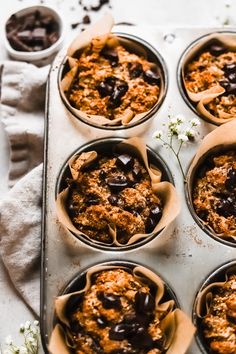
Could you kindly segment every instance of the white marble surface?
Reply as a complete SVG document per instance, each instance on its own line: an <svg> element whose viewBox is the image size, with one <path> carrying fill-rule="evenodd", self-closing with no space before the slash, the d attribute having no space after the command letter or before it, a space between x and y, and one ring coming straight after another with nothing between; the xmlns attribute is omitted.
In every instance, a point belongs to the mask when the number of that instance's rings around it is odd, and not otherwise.
<svg viewBox="0 0 236 354"><path fill-rule="evenodd" d="M222 0L150 0L111 0L112 6L112 10L116 22L131 22L137 24L142 24L164 26L172 28L179 26L183 27L188 26L221 26L226 23L231 25L236 25L236 1ZM6 271L2 263L0 263L0 342L2 347L6 336L11 333L17 342L19 324L29 319L34 319L32 315L15 291L13 287ZM70 24L80 21L85 13L78 4L78 0L49 0L42 3L53 6L63 13L63 17L68 25L68 38L70 34ZM9 14L20 8L30 5L40 4L43 1L21 0L10 0L1 2L0 27L0 60L7 58L3 43L3 32L5 20ZM7 193L7 175L9 155L9 148L7 138L1 123L0 124L0 194L0 198L4 198L4 194ZM92 12L91 19L93 20L101 14ZM89 1L84 0L84 3L96 3L98 0ZM103 12L108 8L105 5L99 13Z"/></svg>

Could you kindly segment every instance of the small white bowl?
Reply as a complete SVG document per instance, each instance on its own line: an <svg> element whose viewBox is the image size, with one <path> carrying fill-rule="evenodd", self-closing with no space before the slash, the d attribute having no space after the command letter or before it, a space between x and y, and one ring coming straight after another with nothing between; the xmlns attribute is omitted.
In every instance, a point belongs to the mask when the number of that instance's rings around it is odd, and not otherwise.
<svg viewBox="0 0 236 354"><path fill-rule="evenodd" d="M62 46L65 34L65 27L62 19L60 15L53 8L46 6L36 5L38 6L31 6L17 11L7 18L7 22L13 14L20 17L29 14L33 13L38 10L43 15L52 16L54 20L58 23L59 31L59 36L58 40L49 47L43 50L33 52L19 51L16 50L12 47L7 38L6 27L5 23L5 43L6 49L10 57L17 60L31 62L35 63L35 62L49 59L54 54L59 51Z"/></svg>

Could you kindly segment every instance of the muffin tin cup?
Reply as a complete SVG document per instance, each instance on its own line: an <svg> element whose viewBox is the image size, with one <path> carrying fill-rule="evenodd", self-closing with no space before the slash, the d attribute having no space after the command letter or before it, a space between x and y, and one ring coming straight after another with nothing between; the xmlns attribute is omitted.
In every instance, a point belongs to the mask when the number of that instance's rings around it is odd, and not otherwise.
<svg viewBox="0 0 236 354"><path fill-rule="evenodd" d="M217 153L223 152L236 149L236 139L235 137L236 121L232 121L219 127L205 137L190 165L187 174L187 182L185 186L185 194L188 207L194 219L200 228L208 235L217 241L222 243L228 246L236 247L236 241L226 235L219 235L201 219L198 216L194 208L192 194L193 196L193 188L196 176L200 166L204 165L204 161L209 157Z"/></svg>
<svg viewBox="0 0 236 354"><path fill-rule="evenodd" d="M63 44L66 28L65 30L65 25L62 18L56 10L50 7L41 5L36 5L38 6L33 6L27 7L13 13L18 16L24 16L32 13L36 11L40 11L43 15L48 16L52 16L59 25L59 37L57 41L49 47L43 50L34 52L28 52L18 51L13 48L10 44L5 34L4 38L5 44L6 49L8 53L12 58L17 60L31 62L37 65L45 65L52 62L54 55L59 51Z"/></svg>
<svg viewBox="0 0 236 354"><path fill-rule="evenodd" d="M55 300L55 313L53 322L54 328L50 341L49 349L52 354L56 354L59 349L66 353L66 349L69 352L63 332L63 328L69 328L69 316L68 311L74 307L76 297L81 296L83 292L88 290L91 285L93 275L104 270L110 270L119 268L126 270L134 276L139 281L147 283L156 292L155 297L156 311L165 312L165 316L162 320L162 329L166 335L166 354L178 351L178 354L184 354L187 348L195 331L195 329L190 320L181 310L176 295L172 289L161 276L139 263L121 260L112 260L92 265L88 268L79 271L75 276L61 291L59 295Z"/></svg>
<svg viewBox="0 0 236 354"><path fill-rule="evenodd" d="M216 283L222 283L226 282L227 274L236 274L236 261L232 260L222 265L217 268L207 276L201 285L195 297L192 316L194 325L195 325L197 330L196 333L196 340L202 354L208 354L211 352L207 343L204 337L202 329L202 319L203 313L206 313L205 305L202 309L203 306L202 301L204 304L204 299L207 292L208 294L207 288L211 286L211 284ZM201 312L201 315L198 313ZM209 291L210 293L210 288Z"/></svg>
<svg viewBox="0 0 236 354"><path fill-rule="evenodd" d="M201 98L197 98L197 94L191 92L186 89L184 81L184 76L185 68L188 62L192 60L197 54L201 52L204 47L213 40L219 40L227 46L235 49L232 50L236 51L236 31L227 31L216 31L204 35L192 42L185 50L182 54L178 63L177 70L177 81L179 90L185 102L196 115L203 119L207 122L216 125L220 125L228 122L236 117L230 118L219 118L214 116L206 109L205 104L208 104L207 97L211 100L219 95L224 92L223 88L216 87L216 86L198 94Z"/></svg>
<svg viewBox="0 0 236 354"><path fill-rule="evenodd" d="M76 109L71 105L64 92L61 82L70 69L68 58L68 55L63 59L58 72L58 88L63 104L71 116L91 127L109 131L129 130L138 127L142 124L142 131L144 131L147 122L152 120L155 114L160 108L167 94L168 80L168 71L164 59L156 49L143 39L131 34L116 32L112 32L111 34L118 38L119 42L129 51L145 58L150 62L155 64L158 68L158 72L161 78L160 91L160 95L157 102L155 104L148 112L141 113L140 117L137 115L124 124L117 123L110 121L101 123L97 123L95 119L94 120L90 119L86 113ZM98 34L100 32L101 22L98 27ZM87 35L92 38L90 33ZM109 30L109 26L107 26L107 30ZM93 31L94 35L97 31ZM109 21L111 20L109 16ZM95 29L96 24L94 26Z"/></svg>
<svg viewBox="0 0 236 354"><path fill-rule="evenodd" d="M82 146L72 154L64 164L58 176L56 188L56 193L58 216L61 223L68 229L69 233L77 238L86 245L90 247L98 250L120 252L131 251L146 245L150 242L152 247L159 244L159 238L164 240L168 232L173 225L173 221L179 212L179 204L178 197L173 186L173 177L168 167L162 158L150 148L143 144L141 140L137 138L128 139L114 138L104 138L92 141ZM67 222L68 215L62 209L60 205L63 203L63 197L59 197L67 190L66 179L71 177L71 171L69 166L74 157L84 152L96 151L98 154L101 153L105 154L113 151L127 152L137 156L142 160L144 158L140 155L144 150L144 157L147 153L147 160L149 165L155 166L161 173L161 182L169 182L166 185L162 184L161 196L165 195L165 199L171 199L174 205L171 211L171 215L166 213L164 219L159 222L152 233L144 236L129 244L123 245L112 245L94 241L74 228L74 227ZM163 226L156 231L160 222ZM153 182L156 180L155 174L152 178ZM167 203L166 209L170 211Z"/></svg>

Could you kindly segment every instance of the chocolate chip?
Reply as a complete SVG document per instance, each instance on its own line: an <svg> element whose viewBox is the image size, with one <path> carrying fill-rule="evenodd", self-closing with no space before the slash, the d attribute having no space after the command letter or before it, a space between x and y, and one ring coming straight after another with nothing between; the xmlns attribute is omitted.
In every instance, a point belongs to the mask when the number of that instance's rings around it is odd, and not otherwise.
<svg viewBox="0 0 236 354"><path fill-rule="evenodd" d="M229 64L225 64L225 67L224 65L223 69L225 72L226 73L236 72L236 63L227 63Z"/></svg>
<svg viewBox="0 0 236 354"><path fill-rule="evenodd" d="M197 213L198 217L204 221L207 221L208 213L208 211L204 209L205 210L201 210Z"/></svg>
<svg viewBox="0 0 236 354"><path fill-rule="evenodd" d="M106 180L105 179L107 175L105 171L103 170L101 170L99 174L99 178L102 180Z"/></svg>
<svg viewBox="0 0 236 354"><path fill-rule="evenodd" d="M225 53L226 49L224 45L222 43L217 41L217 42L214 43L209 46L209 50L210 54L217 57L218 56L224 53Z"/></svg>
<svg viewBox="0 0 236 354"><path fill-rule="evenodd" d="M116 295L108 294L103 292L99 292L97 295L98 299L102 302L103 307L106 309L118 309L122 306L121 305L120 297Z"/></svg>
<svg viewBox="0 0 236 354"><path fill-rule="evenodd" d="M134 161L133 157L127 154L123 154L118 156L116 162L117 166L118 166L125 170L131 169L134 163Z"/></svg>
<svg viewBox="0 0 236 354"><path fill-rule="evenodd" d="M114 206L118 204L119 199L117 195L110 195L108 198L109 203Z"/></svg>
<svg viewBox="0 0 236 354"><path fill-rule="evenodd" d="M136 332L136 333L133 337L129 339L129 342L133 345L143 349L149 349L153 348L153 340L151 336L148 332L144 327L139 327Z"/></svg>
<svg viewBox="0 0 236 354"><path fill-rule="evenodd" d="M217 213L221 216L228 217L232 215L233 211L233 204L231 199L227 198L226 200L221 200L217 206Z"/></svg>
<svg viewBox="0 0 236 354"><path fill-rule="evenodd" d="M153 312L155 309L155 301L152 295L151 294L140 291L138 291L135 295L135 308L137 313L148 314L153 313Z"/></svg>
<svg viewBox="0 0 236 354"><path fill-rule="evenodd" d="M86 203L88 206L93 205L99 204L100 200L99 196L98 196L95 194L90 194L86 196Z"/></svg>
<svg viewBox="0 0 236 354"><path fill-rule="evenodd" d="M230 82L226 79L222 80L220 80L219 83L222 87L226 89L230 84Z"/></svg>
<svg viewBox="0 0 236 354"><path fill-rule="evenodd" d="M159 74L149 69L150 70L145 71L144 74L144 80L148 83L152 85L159 85L161 81L161 78Z"/></svg>
<svg viewBox="0 0 236 354"><path fill-rule="evenodd" d="M116 82L116 78L112 77L106 77L104 81L100 82L101 83L97 86L97 90L98 90L100 95L102 98L107 96L111 96L114 91L115 84Z"/></svg>
<svg viewBox="0 0 236 354"><path fill-rule="evenodd" d="M233 83L236 83L236 72L233 72L229 74L228 77L229 81Z"/></svg>
<svg viewBox="0 0 236 354"><path fill-rule="evenodd" d="M226 93L229 94L234 94L235 96L236 92L236 83L230 83L226 88Z"/></svg>
<svg viewBox="0 0 236 354"><path fill-rule="evenodd" d="M126 177L122 176L118 176L116 177L111 177L107 179L107 183L110 189L115 192L118 192L122 190L127 187L128 187L128 182Z"/></svg>
<svg viewBox="0 0 236 354"><path fill-rule="evenodd" d="M133 79L137 78L141 76L143 72L143 68L141 64L142 63L137 63L133 62L135 63L129 63L128 66L129 74L131 79Z"/></svg>
<svg viewBox="0 0 236 354"><path fill-rule="evenodd" d="M108 47L106 46L102 49L101 54L102 56L110 62L111 66L116 66L118 63L119 59L118 54L116 50Z"/></svg>
<svg viewBox="0 0 236 354"><path fill-rule="evenodd" d="M160 206L157 205L153 205L150 210L150 215L149 215L152 219L156 221L156 223L159 222L160 218L161 220L162 215L162 211L160 207Z"/></svg>

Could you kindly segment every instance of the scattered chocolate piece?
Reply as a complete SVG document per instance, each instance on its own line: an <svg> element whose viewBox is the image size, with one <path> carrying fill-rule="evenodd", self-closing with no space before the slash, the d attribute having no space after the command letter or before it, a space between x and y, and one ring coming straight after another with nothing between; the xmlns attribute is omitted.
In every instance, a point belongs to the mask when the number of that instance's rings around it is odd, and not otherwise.
<svg viewBox="0 0 236 354"><path fill-rule="evenodd" d="M236 72L231 72L228 76L229 81L233 83L236 83Z"/></svg>
<svg viewBox="0 0 236 354"><path fill-rule="evenodd" d="M149 217L147 220L145 229L146 231L146 233L151 233L154 229L157 223L154 219Z"/></svg>
<svg viewBox="0 0 236 354"><path fill-rule="evenodd" d="M119 200L118 196L116 195L110 195L108 198L109 203L112 205L117 205Z"/></svg>
<svg viewBox="0 0 236 354"><path fill-rule="evenodd" d="M148 314L153 312L155 308L155 301L152 295L151 294L140 291L135 294L135 306L136 312L141 313Z"/></svg>
<svg viewBox="0 0 236 354"><path fill-rule="evenodd" d="M85 15L83 18L83 24L90 24L91 23L91 19L90 19L89 15Z"/></svg>
<svg viewBox="0 0 236 354"><path fill-rule="evenodd" d="M236 72L236 63L229 63L231 64L226 64L223 69L225 72L226 73Z"/></svg>
<svg viewBox="0 0 236 354"><path fill-rule="evenodd" d="M120 341L125 339L127 335L128 329L128 325L124 324L125 323L120 323L111 328L111 330L109 332L109 338L112 340L118 340Z"/></svg>
<svg viewBox="0 0 236 354"><path fill-rule="evenodd" d="M91 8L90 9L94 11L99 11L102 7L103 5L108 4L109 4L109 0L100 0L98 5L96 6L91 6Z"/></svg>
<svg viewBox="0 0 236 354"><path fill-rule="evenodd" d="M118 156L116 162L117 166L121 167L121 168L126 170L132 168L134 163L134 161L133 157L127 154L123 154Z"/></svg>
<svg viewBox="0 0 236 354"><path fill-rule="evenodd" d="M150 217L154 220L157 222L155 223L159 222L162 216L162 212L161 208L157 205L155 205L151 207L150 213Z"/></svg>
<svg viewBox="0 0 236 354"><path fill-rule="evenodd" d="M107 77L106 79L99 84L97 88L101 97L111 96L114 90L115 85L116 81L116 78L114 77Z"/></svg>
<svg viewBox="0 0 236 354"><path fill-rule="evenodd" d="M134 166L132 170L132 174L134 179L138 181L142 178L142 174L141 170L138 166Z"/></svg>
<svg viewBox="0 0 236 354"><path fill-rule="evenodd" d="M118 107L121 103L121 98L124 96L128 89L128 84L123 80L117 80L116 85L115 84L114 90L110 98L110 102L114 107Z"/></svg>
<svg viewBox="0 0 236 354"><path fill-rule="evenodd" d="M99 326L99 327L104 328L107 326L107 320L103 317L99 317L97 318L97 322Z"/></svg>
<svg viewBox="0 0 236 354"><path fill-rule="evenodd" d="M225 185L226 189L230 191L236 188L236 169L232 169L234 168L230 169L227 175L227 180L226 178Z"/></svg>
<svg viewBox="0 0 236 354"><path fill-rule="evenodd" d="M148 83L152 85L160 85L161 79L160 75L157 73L151 70L146 70L148 71L144 72L144 80Z"/></svg>

